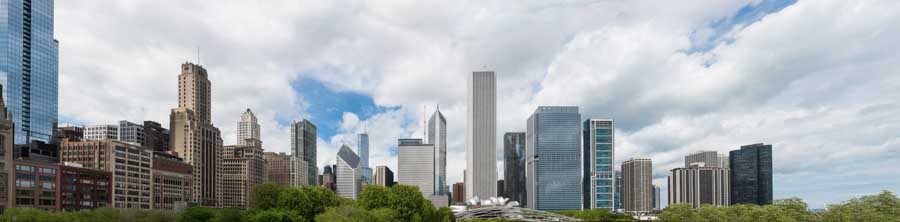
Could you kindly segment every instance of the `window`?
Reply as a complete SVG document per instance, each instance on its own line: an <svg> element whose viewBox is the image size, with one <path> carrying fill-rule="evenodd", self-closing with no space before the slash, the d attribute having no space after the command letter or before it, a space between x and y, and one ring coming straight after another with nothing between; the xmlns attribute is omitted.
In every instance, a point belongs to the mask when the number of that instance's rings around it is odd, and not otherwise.
<svg viewBox="0 0 900 222"><path fill-rule="evenodd" d="M16 165L16 169L19 171L23 171L32 172L34 171L34 167L30 166L22 165Z"/></svg>
<svg viewBox="0 0 900 222"><path fill-rule="evenodd" d="M39 196L44 197L54 197L56 196L56 192L48 191L41 191L41 195Z"/></svg>
<svg viewBox="0 0 900 222"><path fill-rule="evenodd" d="M31 188L35 186L35 184L33 180L16 180L16 186L19 187L27 188Z"/></svg>
<svg viewBox="0 0 900 222"><path fill-rule="evenodd" d="M56 169L48 168L40 168L40 172L42 173L49 174L56 174Z"/></svg>
<svg viewBox="0 0 900 222"><path fill-rule="evenodd" d="M40 176L40 180L45 181L55 181L56 179L56 177L54 176Z"/></svg>
<svg viewBox="0 0 900 222"><path fill-rule="evenodd" d="M54 189L56 188L56 184L52 182L42 182L41 184L41 188L44 189Z"/></svg>
<svg viewBox="0 0 900 222"><path fill-rule="evenodd" d="M56 204L56 200L52 199L40 199L40 205L47 206L57 205Z"/></svg>
<svg viewBox="0 0 900 222"><path fill-rule="evenodd" d="M16 204L19 205L34 205L34 200L29 198L17 198L16 200Z"/></svg>
<svg viewBox="0 0 900 222"><path fill-rule="evenodd" d="M16 195L19 196L32 196L34 195L34 191L32 190L16 190Z"/></svg>

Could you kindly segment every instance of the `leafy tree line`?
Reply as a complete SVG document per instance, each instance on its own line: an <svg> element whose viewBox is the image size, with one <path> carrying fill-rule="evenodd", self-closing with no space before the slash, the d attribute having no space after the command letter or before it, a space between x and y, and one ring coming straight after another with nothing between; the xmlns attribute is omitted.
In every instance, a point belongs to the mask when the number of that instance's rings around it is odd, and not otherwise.
<svg viewBox="0 0 900 222"><path fill-rule="evenodd" d="M776 200L774 204L761 206L757 205L737 205L716 207L712 206L705 206L695 209L687 204L675 204L666 208L659 217L661 221L672 222L821 222L900 222L900 199L890 192L884 191L879 194L855 198L840 204L830 205L826 211L820 213L816 213L808 210L808 205L799 198L792 198Z"/></svg>
<svg viewBox="0 0 900 222"><path fill-rule="evenodd" d="M396 185L389 188L376 185L367 186L355 201L337 196L333 191L320 187L305 187L295 188L272 184L263 184L254 187L250 195L249 209L245 210L233 208L218 209L199 207L191 207L176 214L170 211L119 209L104 208L71 212L55 212L26 208L9 209L0 217L0 221L31 222L104 222L108 221L161 222L177 221L182 222L308 222L317 221L324 222L339 221L394 222L407 221L450 222L454 220L452 213L449 208L435 208L421 193L416 186Z"/></svg>

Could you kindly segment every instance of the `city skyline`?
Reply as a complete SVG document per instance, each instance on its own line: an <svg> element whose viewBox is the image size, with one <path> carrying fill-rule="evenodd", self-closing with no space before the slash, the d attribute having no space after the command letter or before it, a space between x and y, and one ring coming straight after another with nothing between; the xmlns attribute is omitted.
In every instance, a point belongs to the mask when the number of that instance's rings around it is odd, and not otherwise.
<svg viewBox="0 0 900 222"><path fill-rule="evenodd" d="M772 6L767 3L718 3L707 9L692 5L678 9L691 18L671 19L676 16L660 12L659 17L626 16L619 21L590 13L569 4L548 11L551 21L524 20L551 33L497 42L497 34L532 33L512 24L510 30L488 31L483 37L472 34L490 30L498 24L467 26L472 20L443 23L446 18L471 17L467 8L437 13L421 22L435 26L439 33L465 26L454 35L433 42L435 48L411 45L436 33L413 24L397 22L394 17L364 6L361 11L414 34L388 32L357 40L348 34L334 33L307 39L296 33L281 34L254 20L235 22L233 27L210 27L209 21L175 13L161 25L150 22L139 30L126 26L134 21L153 21L167 16L170 11L142 3L117 3L88 10L94 2L57 1L56 36L60 43L60 123L81 125L153 120L168 128L168 109L175 106L175 64L194 60L208 68L214 85L212 123L221 128L223 141L234 141L237 135L233 118L249 107L258 113L267 152L289 152L290 120L310 119L319 126L317 168L334 163L339 144L351 144L363 123L380 132L371 132L371 165L387 165L395 169L396 139L422 135L422 113L430 113L439 103L448 123L447 163L464 161L464 76L476 70L494 69L498 76L498 139L505 132L525 131L524 119L539 105L578 105L586 117L609 117L616 120L616 161L643 155L654 160L654 184L663 185L669 170L682 164L683 155L700 150L725 152L746 144L761 143L774 144L774 198L800 196L816 207L889 188L882 184L898 184L896 169L880 169L871 164L898 160L885 152L897 151L890 135L884 133L900 125L892 114L899 109L883 95L897 95L897 78L884 63L897 58L887 53L897 47L884 42L897 32L892 29L878 35L868 32L880 26L895 26L895 17L875 17L880 7L860 3L858 18L835 17L809 21L796 18L840 13L854 4L801 2ZM277 19L299 9L333 15L345 12L336 8L308 9L290 4L269 17L259 14L270 7L249 5L249 14L274 20L276 28L310 25L303 18L291 23ZM822 30L821 41L811 41L802 48L783 47L771 42L799 42L786 27L814 27ZM585 9L633 15L647 15L649 9L631 9L622 3L609 3L616 7L589 7ZM402 49L387 56L347 55L338 52L377 51L374 43ZM220 7L200 10L208 19L230 21ZM448 165L447 185L462 181L462 168ZM355 16L339 23L358 30L379 29L360 22ZM867 183L856 185L833 179L832 175L848 175ZM826 24L854 21L862 18L868 25L854 28ZM233 36L244 31L258 31L264 39L246 39ZM872 49L855 54L831 56L831 51L846 51L852 47ZM775 59L753 52L755 48L774 49ZM850 139L831 136L863 132L863 137ZM872 41L856 42L847 37L871 36ZM685 88L647 82L641 79L655 79ZM611 60L626 54L624 63L594 62ZM524 4L510 15L529 14ZM278 48L309 52L308 58ZM510 25L510 20L488 16L494 22ZM155 33L179 33L183 30L197 31L163 37ZM804 189L811 183L826 185L819 189ZM489 13L502 10L494 6L484 6ZM868 73L867 78L852 78L854 73ZM560 21L573 26L547 27ZM828 189L848 190L838 194L827 193ZM359 46L329 38L357 41ZM315 47L313 42L341 50ZM849 175L857 171L872 172L865 175ZM811 54L790 53L814 49ZM836 163L849 168L830 169ZM643 44L622 44L636 39ZM499 155L503 142L496 140ZM649 28L634 24L648 22ZM144 33L144 39L130 36Z"/></svg>

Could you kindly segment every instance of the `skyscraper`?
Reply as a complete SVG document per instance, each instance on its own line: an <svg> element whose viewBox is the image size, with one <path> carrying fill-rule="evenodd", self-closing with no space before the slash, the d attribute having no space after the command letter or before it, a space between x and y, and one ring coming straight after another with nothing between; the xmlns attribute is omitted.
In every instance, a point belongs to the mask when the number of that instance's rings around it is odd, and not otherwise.
<svg viewBox="0 0 900 222"><path fill-rule="evenodd" d="M504 135L504 168L505 192L503 196L509 198L510 201L518 201L521 206L526 206L526 182L525 175L526 145L526 132L509 132Z"/></svg>
<svg viewBox="0 0 900 222"><path fill-rule="evenodd" d="M731 172L730 176L731 180L731 204L757 204L759 205L772 204L773 198L772 169L772 145L761 144L756 144L741 146L739 150L730 151L730 168Z"/></svg>
<svg viewBox="0 0 900 222"><path fill-rule="evenodd" d="M292 156L284 153L264 152L263 156L266 161L268 170L266 182L274 183L288 186L292 185L295 178L295 167L296 161L292 161Z"/></svg>
<svg viewBox="0 0 900 222"><path fill-rule="evenodd" d="M13 135L14 131L14 124L11 113L9 112L4 103L2 97L3 92L1 84L0 86L0 213L5 212L5 210L8 206L9 198L9 192L10 186L8 186L11 180L9 180L9 173L13 164L14 148L14 139Z"/></svg>
<svg viewBox="0 0 900 222"><path fill-rule="evenodd" d="M362 179L359 168L360 159L358 155L354 152L347 145L343 145L340 149L336 158L336 166L334 170L336 174L336 191L337 195L346 198L356 199L361 189L361 185Z"/></svg>
<svg viewBox="0 0 900 222"><path fill-rule="evenodd" d="M170 148L187 162L193 166L193 196L192 201L208 207L222 207L223 143L219 129L213 125L210 119L211 95L211 86L206 69L199 65L186 63L181 66L182 72L179 76L179 104L177 108L171 110L170 119Z"/></svg>
<svg viewBox="0 0 900 222"><path fill-rule="evenodd" d="M26 144L33 140L49 143L56 127L58 115L58 41L54 39L54 0L17 0L15 1L0 1L0 15L0 52L0 60L3 64L0 68L0 84L3 91L3 99L12 117L15 127L15 144Z"/></svg>
<svg viewBox="0 0 900 222"><path fill-rule="evenodd" d="M528 120L526 134L526 175L527 202L529 208L540 210L562 210L583 209L582 185L581 116L576 106L539 106Z"/></svg>
<svg viewBox="0 0 900 222"><path fill-rule="evenodd" d="M143 126L144 142L143 144L145 148L155 151L161 152L165 152L169 151L169 140L170 134L169 130L162 127L160 123L153 121L144 121Z"/></svg>
<svg viewBox="0 0 900 222"><path fill-rule="evenodd" d="M433 144L426 144L419 140L419 143L415 143L408 139L398 140L398 151L397 158L398 164L397 179L397 183L407 185L417 186L422 193L424 197L432 201L435 206L448 206L449 199L444 195L439 194L435 187L436 179L434 169L435 171L435 148ZM442 196L445 198L435 197L437 196Z"/></svg>
<svg viewBox="0 0 900 222"><path fill-rule="evenodd" d="M452 198L451 203L455 205L464 205L466 201L465 196L465 184L463 183L454 183L452 189Z"/></svg>
<svg viewBox="0 0 900 222"><path fill-rule="evenodd" d="M584 209L602 208L615 210L615 190L616 186L614 164L615 164L614 125L613 119L589 119L584 122L583 131L583 157L584 171L583 180L583 198L585 202Z"/></svg>
<svg viewBox="0 0 900 222"><path fill-rule="evenodd" d="M497 124L496 113L496 79L493 71L485 71L481 72L474 72L469 77L467 83L467 113L466 158L467 169L466 174L466 198L479 197L483 199L496 196L496 182L497 178L496 159L496 128Z"/></svg>
<svg viewBox="0 0 900 222"><path fill-rule="evenodd" d="M685 164L684 168L688 168L697 163L701 164L704 167L709 167L728 168L723 165L723 161L724 155L720 155L715 151L698 151L686 156L685 157Z"/></svg>
<svg viewBox="0 0 900 222"><path fill-rule="evenodd" d="M257 143L261 141L260 134L260 126L253 112L248 108L241 116L238 123L237 142L238 145L258 145Z"/></svg>
<svg viewBox="0 0 900 222"><path fill-rule="evenodd" d="M427 126L427 143L433 144L435 149L434 150L435 165L434 166L435 188L436 194L445 195L449 192L446 181L446 160L447 138L446 120L438 108L434 113L429 120Z"/></svg>
<svg viewBox="0 0 900 222"><path fill-rule="evenodd" d="M622 192L623 188L622 183L623 185L622 179L623 181L621 169L615 171L615 178L614 182L615 186L614 195L614 209L616 210L623 209L622 206Z"/></svg>
<svg viewBox="0 0 900 222"><path fill-rule="evenodd" d="M292 124L291 131L291 137L292 154L297 162L295 166L296 178L293 185L298 186L309 185L314 186L318 185L316 180L318 172L317 162L316 133L316 126L308 120L304 120L296 121Z"/></svg>
<svg viewBox="0 0 900 222"><path fill-rule="evenodd" d="M373 180L373 174L372 170L369 166L369 137L367 133L358 134L358 151L360 158L360 168L363 179L367 184L372 184Z"/></svg>
<svg viewBox="0 0 900 222"><path fill-rule="evenodd" d="M223 162L223 203L225 207L247 208L249 205L249 198L253 187L266 182L267 164L264 158L263 150L256 139L247 139L249 145L237 145L224 147L225 152Z"/></svg>
<svg viewBox="0 0 900 222"><path fill-rule="evenodd" d="M374 185L375 184L382 185L382 186L389 187L393 185L394 183L394 173L390 169L388 166L377 166L376 168Z"/></svg>
<svg viewBox="0 0 900 222"><path fill-rule="evenodd" d="M638 159L630 159L622 163L622 180L623 184L622 189L622 203L624 211L639 213L651 212L653 208L653 198L652 194L653 190L652 179L652 163L650 159L640 158Z"/></svg>
<svg viewBox="0 0 900 222"><path fill-rule="evenodd" d="M668 179L668 185L669 189L668 201L669 205L677 203L686 203L691 204L694 208L698 208L702 205L706 205L725 206L729 205L729 173L728 169L719 167L707 167L700 163L696 163L686 168L678 168L671 170L671 175Z"/></svg>

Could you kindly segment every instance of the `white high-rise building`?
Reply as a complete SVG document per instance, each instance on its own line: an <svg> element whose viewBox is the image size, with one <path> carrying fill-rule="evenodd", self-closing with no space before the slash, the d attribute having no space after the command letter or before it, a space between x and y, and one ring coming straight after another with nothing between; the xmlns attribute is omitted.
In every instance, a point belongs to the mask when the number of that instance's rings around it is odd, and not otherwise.
<svg viewBox="0 0 900 222"><path fill-rule="evenodd" d="M335 171L337 176L336 179L336 195L346 198L356 199L361 189L361 185L362 177L359 168L360 160L359 156L346 145L343 145L340 149L336 158L336 165Z"/></svg>
<svg viewBox="0 0 900 222"><path fill-rule="evenodd" d="M449 197L438 193L435 185L437 181L435 170L435 145L423 143L421 139L400 139L398 146L398 171L397 182L400 184L417 186L425 197L431 201L436 207L445 207L449 205Z"/></svg>
<svg viewBox="0 0 900 222"><path fill-rule="evenodd" d="M253 112L248 108L241 116L238 124L237 141L237 145L258 145L257 142L261 141L260 132L260 126Z"/></svg>
<svg viewBox="0 0 900 222"><path fill-rule="evenodd" d="M447 139L447 135L446 120L438 108L427 123L427 143L434 145L434 174L435 180L434 189L437 195L446 195L448 192L446 177L446 161Z"/></svg>
<svg viewBox="0 0 900 222"><path fill-rule="evenodd" d="M472 72L467 81L467 104L466 165L465 182L466 200L474 197L485 198L497 196L497 185L496 132L497 121L496 116L496 79L493 71Z"/></svg>

